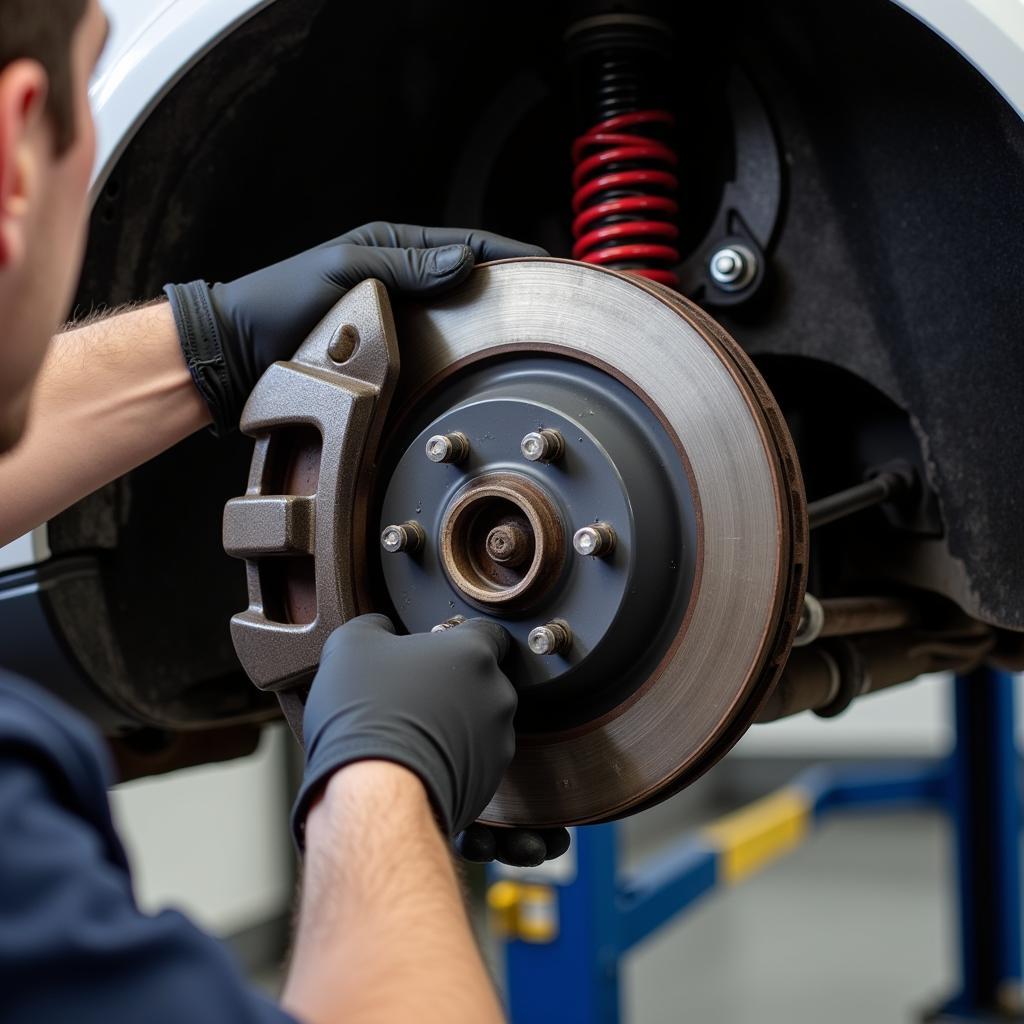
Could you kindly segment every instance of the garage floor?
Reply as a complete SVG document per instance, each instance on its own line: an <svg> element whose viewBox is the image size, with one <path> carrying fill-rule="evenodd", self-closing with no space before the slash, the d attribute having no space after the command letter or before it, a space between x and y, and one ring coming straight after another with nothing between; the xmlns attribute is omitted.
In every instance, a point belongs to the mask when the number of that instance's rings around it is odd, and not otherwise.
<svg viewBox="0 0 1024 1024"><path fill-rule="evenodd" d="M955 914L949 830L938 813L889 813L882 815L853 814L833 819L796 851L735 888L718 890L637 948L622 969L624 1024L906 1024L951 994L956 979ZM626 864L636 863L685 830L705 823L789 782L806 764L796 759L729 758L683 794L623 823Z"/></svg>
<svg viewBox="0 0 1024 1024"><path fill-rule="evenodd" d="M947 886L947 827L937 815L856 816L829 824L794 854L733 890L719 892L639 948L625 968L625 1022L638 1024L686 1021L695 1024L885 1024L918 1020L916 1013L949 993L955 977L951 893Z"/></svg>

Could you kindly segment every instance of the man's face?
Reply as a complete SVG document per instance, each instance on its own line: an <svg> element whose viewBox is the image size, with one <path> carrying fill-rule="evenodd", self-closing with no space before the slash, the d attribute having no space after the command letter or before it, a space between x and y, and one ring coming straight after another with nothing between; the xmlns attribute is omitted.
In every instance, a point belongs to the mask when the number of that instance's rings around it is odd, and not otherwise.
<svg viewBox="0 0 1024 1024"><path fill-rule="evenodd" d="M74 105L74 137L69 149L56 153L54 128L46 107L47 74L35 61L16 61L0 71L0 452L12 447L23 433L27 420L31 392L51 337L68 315L83 257L88 216L88 189L96 151L95 129L88 99L88 83L103 46L109 26L97 0L91 0L75 31L70 52Z"/></svg>

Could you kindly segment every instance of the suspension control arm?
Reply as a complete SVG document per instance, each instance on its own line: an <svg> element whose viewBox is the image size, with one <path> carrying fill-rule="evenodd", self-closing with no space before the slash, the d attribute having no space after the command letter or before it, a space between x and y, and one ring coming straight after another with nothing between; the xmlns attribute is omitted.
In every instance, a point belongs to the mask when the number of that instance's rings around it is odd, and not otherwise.
<svg viewBox="0 0 1024 1024"><path fill-rule="evenodd" d="M822 639L808 647L794 649L777 686L757 717L758 722L769 722L810 709L822 717L833 717L843 711L858 697L901 683L910 681L925 673L944 671L965 672L984 662L995 641L993 631L982 623L966 622L960 627L952 630L902 629L847 638Z"/></svg>

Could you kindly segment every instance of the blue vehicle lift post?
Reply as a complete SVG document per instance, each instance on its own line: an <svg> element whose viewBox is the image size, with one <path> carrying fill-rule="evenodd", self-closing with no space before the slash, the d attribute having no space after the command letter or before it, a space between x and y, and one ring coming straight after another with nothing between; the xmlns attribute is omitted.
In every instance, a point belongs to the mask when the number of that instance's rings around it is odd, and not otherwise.
<svg viewBox="0 0 1024 1024"><path fill-rule="evenodd" d="M1021 932L1019 857L1020 807L1019 762L1015 741L1013 675L986 669L956 679L954 693L956 744L950 757L934 762L843 768L820 766L805 771L789 786L676 842L668 850L629 872L620 871L617 826L612 824L577 829L575 840L575 876L560 885L504 879L491 886L492 905L505 936L506 988L511 1024L617 1024L620 1020L619 961L633 946L720 885L736 883L798 845L817 823L845 809L937 808L950 814L957 848L962 985L957 995L929 1020L988 1022L1024 1019L1020 1012Z"/></svg>
<svg viewBox="0 0 1024 1024"><path fill-rule="evenodd" d="M1020 862L1021 795L1019 780L1020 764L1015 738L1014 677L1008 673L984 669L955 680L956 745L949 761L948 797L957 851L961 989L936 1020L955 1021L991 1021L1022 1020L1020 990L1022 968Z"/></svg>

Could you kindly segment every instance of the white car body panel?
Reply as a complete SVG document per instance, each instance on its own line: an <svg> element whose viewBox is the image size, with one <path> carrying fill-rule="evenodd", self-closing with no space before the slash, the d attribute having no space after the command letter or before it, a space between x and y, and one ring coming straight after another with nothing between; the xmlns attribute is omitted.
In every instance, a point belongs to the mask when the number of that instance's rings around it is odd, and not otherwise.
<svg viewBox="0 0 1024 1024"><path fill-rule="evenodd" d="M98 126L98 155L93 180L93 194L99 189L145 118L177 81L222 38L273 0L102 0L113 27L109 45L89 91ZM892 0L937 32L970 61L1024 119L1024 0ZM44 526L0 549L0 571L26 566L50 557ZM852 17L856 16L857 0L845 0Z"/></svg>
<svg viewBox="0 0 1024 1024"><path fill-rule="evenodd" d="M957 50L988 79L1020 116L1024 119L1024 0L893 0L931 28Z"/></svg>
<svg viewBox="0 0 1024 1024"><path fill-rule="evenodd" d="M94 190L103 184L120 154L157 103L189 69L222 38L273 0L121 0L105 0L103 5L111 21L113 31L108 47L89 90L98 130L98 153L93 184Z"/></svg>

